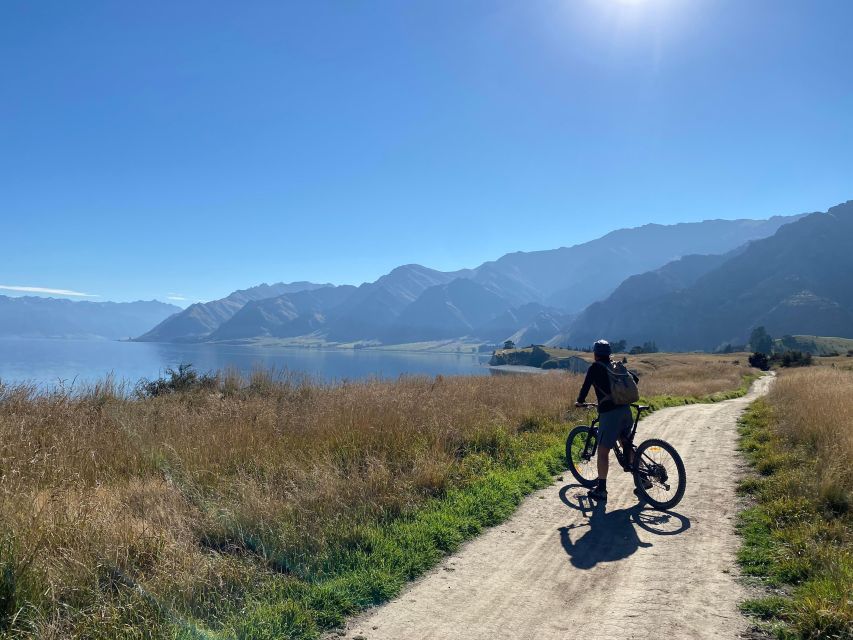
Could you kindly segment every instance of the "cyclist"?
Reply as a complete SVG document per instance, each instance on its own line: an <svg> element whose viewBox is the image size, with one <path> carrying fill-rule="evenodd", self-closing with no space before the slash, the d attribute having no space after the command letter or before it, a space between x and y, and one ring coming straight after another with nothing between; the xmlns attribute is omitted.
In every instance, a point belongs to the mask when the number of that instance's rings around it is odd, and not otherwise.
<svg viewBox="0 0 853 640"><path fill-rule="evenodd" d="M594 388L598 402L599 422L597 458L597 471L598 475L596 486L588 492L591 499L606 500L607 496L606 482L609 465L609 455L618 439L626 453L629 470L632 462L633 452L629 446L627 438L633 425L633 417L629 405L615 405L609 398L611 391L610 379L606 367L610 363L612 350L610 344L605 340L598 340L593 347L595 361L588 369L575 406L584 406L590 387ZM639 381L638 377L632 373L635 382Z"/></svg>

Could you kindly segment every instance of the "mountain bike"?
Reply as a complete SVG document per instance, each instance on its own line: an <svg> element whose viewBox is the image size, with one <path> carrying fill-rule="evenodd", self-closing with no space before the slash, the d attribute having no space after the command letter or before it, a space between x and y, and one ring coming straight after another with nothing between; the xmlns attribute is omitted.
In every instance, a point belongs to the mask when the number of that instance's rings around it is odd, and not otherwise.
<svg viewBox="0 0 853 640"><path fill-rule="evenodd" d="M664 440L654 438L643 441L638 447L633 444L641 413L648 410L648 406L634 404L629 405L636 410L636 417L627 439L627 445L632 453L628 456L618 440L613 450L622 469L633 474L637 495L650 505L660 510L668 510L677 505L683 497L686 486L686 473L683 461L673 446ZM587 487L594 487L597 477L598 417L589 425L578 426L571 430L566 441L566 460L568 468L580 484ZM586 403L586 408L597 408L596 404Z"/></svg>

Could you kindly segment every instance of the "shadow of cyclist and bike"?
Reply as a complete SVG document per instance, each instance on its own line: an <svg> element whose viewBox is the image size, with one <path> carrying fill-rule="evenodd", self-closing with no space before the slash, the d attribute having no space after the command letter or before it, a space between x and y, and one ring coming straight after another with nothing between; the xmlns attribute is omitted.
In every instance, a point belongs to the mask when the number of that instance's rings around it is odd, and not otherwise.
<svg viewBox="0 0 853 640"><path fill-rule="evenodd" d="M657 535L668 536L682 533L690 528L690 519L673 511L663 512L654 510L641 502L631 507L607 511L606 502L595 502L586 495L587 489L577 484L570 484L560 489L560 499L568 506L583 513L587 520L583 523L567 525L559 528L562 546L570 557L572 566L582 569L590 569L602 562L610 562L628 557L641 548L652 547L652 543L640 541L638 528ZM581 529L586 529L578 538L572 532Z"/></svg>

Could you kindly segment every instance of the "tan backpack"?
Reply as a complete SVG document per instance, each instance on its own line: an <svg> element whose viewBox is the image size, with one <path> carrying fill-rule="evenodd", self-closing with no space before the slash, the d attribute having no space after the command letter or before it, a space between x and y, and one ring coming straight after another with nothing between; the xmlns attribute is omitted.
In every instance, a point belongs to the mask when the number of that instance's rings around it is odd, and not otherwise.
<svg viewBox="0 0 853 640"><path fill-rule="evenodd" d="M609 362L600 362L606 369L610 381L611 393L605 398L617 405L629 405L639 400L639 392L638 387L632 375L625 366L624 363L611 361Z"/></svg>

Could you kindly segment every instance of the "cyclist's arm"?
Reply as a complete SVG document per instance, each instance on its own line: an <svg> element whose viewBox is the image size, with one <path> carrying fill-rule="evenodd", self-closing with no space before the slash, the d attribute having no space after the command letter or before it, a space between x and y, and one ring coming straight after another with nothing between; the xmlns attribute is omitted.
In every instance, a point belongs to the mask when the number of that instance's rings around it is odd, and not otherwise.
<svg viewBox="0 0 853 640"><path fill-rule="evenodd" d="M590 366L586 373L585 379L582 386L580 391L576 402L576 406L585 403L587 396L592 385L592 373L594 367Z"/></svg>

